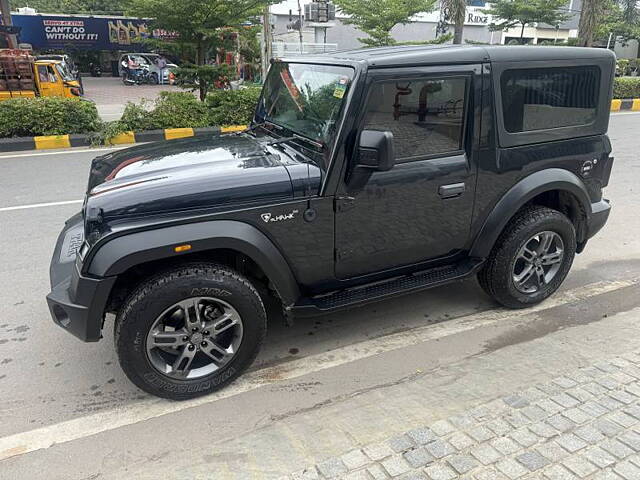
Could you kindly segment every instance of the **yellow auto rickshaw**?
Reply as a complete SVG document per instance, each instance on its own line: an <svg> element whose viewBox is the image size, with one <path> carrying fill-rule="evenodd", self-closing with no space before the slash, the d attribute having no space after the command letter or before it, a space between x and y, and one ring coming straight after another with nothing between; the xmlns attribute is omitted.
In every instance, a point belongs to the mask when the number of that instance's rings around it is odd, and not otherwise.
<svg viewBox="0 0 640 480"><path fill-rule="evenodd" d="M59 60L37 60L26 50L11 50L5 49L0 51L0 101L12 98L31 98L39 96L48 97L61 97L72 98L81 96L81 88L79 83L63 66Z"/></svg>

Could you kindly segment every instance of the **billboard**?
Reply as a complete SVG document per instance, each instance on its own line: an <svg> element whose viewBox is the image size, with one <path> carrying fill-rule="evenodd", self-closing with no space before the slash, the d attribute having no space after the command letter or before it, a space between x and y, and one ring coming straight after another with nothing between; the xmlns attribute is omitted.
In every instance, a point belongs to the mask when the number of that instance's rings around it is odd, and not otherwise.
<svg viewBox="0 0 640 480"><path fill-rule="evenodd" d="M20 43L30 43L34 49L69 49L100 50L135 50L141 46L137 44L140 39L154 36L148 26L150 19L144 19L124 17L80 16L45 15L24 15L16 14L12 16L14 26L21 27L19 38Z"/></svg>

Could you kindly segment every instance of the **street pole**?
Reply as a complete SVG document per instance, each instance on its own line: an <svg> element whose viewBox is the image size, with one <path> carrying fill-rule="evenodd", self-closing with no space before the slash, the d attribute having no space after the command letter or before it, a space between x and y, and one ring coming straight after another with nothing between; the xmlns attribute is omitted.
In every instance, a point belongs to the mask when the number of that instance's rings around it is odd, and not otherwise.
<svg viewBox="0 0 640 480"><path fill-rule="evenodd" d="M270 19L270 11L269 6L266 6L263 13L263 40L264 44L263 47L262 70L262 81L264 82L266 78L267 73L269 69L270 61L272 57L272 39Z"/></svg>
<svg viewBox="0 0 640 480"><path fill-rule="evenodd" d="M304 53L303 52L303 37L302 26L303 28L302 21L302 12L300 0L298 0L298 6L299 26L299 34L300 50L300 54Z"/></svg>
<svg viewBox="0 0 640 480"><path fill-rule="evenodd" d="M13 26L12 22L9 4L9 0L0 0L0 13L2 13L2 21L4 26ZM17 38L15 34L7 34L8 42L8 47L12 49L17 48Z"/></svg>

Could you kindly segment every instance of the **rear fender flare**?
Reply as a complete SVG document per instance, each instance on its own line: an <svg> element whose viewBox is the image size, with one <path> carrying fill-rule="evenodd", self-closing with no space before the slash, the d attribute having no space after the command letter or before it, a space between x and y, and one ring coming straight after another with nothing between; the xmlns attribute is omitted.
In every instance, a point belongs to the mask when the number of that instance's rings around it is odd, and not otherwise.
<svg viewBox="0 0 640 480"><path fill-rule="evenodd" d="M565 191L574 195L578 200L586 217L588 223L591 213L591 204L587 190L580 178L568 170L557 168L551 168L536 172L524 178L514 185L497 203L487 218L473 244L470 253L470 257L481 258L488 257L496 241L508 223L518 210L533 198L542 193L556 190Z"/></svg>
<svg viewBox="0 0 640 480"><path fill-rule="evenodd" d="M181 254L173 252L175 246L185 244L192 245L188 253L218 249L230 249L246 255L260 267L273 284L285 305L291 305L299 298L300 292L294 276L286 260L270 239L255 227L242 222L225 220L214 220L205 222L184 224L137 232L116 237L100 246L90 260L86 270L89 274L100 277L116 276L123 273L133 266L165 258L173 258Z"/></svg>

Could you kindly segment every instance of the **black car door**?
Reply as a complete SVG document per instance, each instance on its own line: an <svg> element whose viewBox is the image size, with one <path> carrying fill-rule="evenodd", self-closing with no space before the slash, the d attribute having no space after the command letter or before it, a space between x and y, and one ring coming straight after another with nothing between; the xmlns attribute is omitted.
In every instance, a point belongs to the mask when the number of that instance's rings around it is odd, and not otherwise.
<svg viewBox="0 0 640 480"><path fill-rule="evenodd" d="M335 229L336 255L335 271L338 278L346 279L454 255L462 250L468 241L475 191L475 165L473 155L479 120L480 91L480 66L465 65L456 67L434 67L412 68L410 73L400 69L369 70L368 91L363 106L359 129L390 131L394 137L395 164L390 171L372 173L365 185L354 187L347 182L339 189L336 204Z"/></svg>

